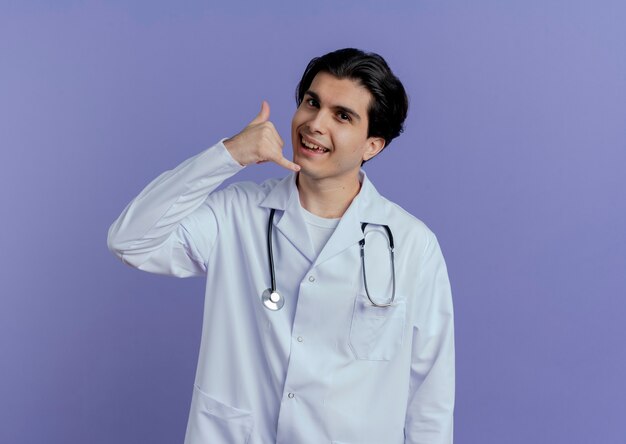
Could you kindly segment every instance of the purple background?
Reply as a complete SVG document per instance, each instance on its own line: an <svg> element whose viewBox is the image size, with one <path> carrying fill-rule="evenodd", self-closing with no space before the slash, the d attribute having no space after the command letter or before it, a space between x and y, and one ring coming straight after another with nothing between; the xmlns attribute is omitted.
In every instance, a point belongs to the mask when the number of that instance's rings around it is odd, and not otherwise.
<svg viewBox="0 0 626 444"><path fill-rule="evenodd" d="M354 46L382 53L407 87L412 102L406 132L366 169L380 191L423 220L437 233L447 260L455 297L457 356L456 443L626 443L626 384L626 192L626 4L622 1L441 1L427 0L398 2L268 1L227 6L198 1L2 1L0 8L0 119L2 228L0 232L0 443L182 443L200 339L203 280L179 280L142 273L123 266L106 249L106 231L123 208L153 177L244 126L257 112L262 99L269 100L277 130L288 140L294 87L309 58L340 47ZM265 165L247 169L236 178L258 180L285 173L277 167Z"/></svg>

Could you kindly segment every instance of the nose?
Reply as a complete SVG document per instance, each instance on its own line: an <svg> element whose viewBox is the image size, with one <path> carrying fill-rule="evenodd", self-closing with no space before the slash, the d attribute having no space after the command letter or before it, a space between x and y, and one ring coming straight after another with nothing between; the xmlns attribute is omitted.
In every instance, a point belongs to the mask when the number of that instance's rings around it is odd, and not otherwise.
<svg viewBox="0 0 626 444"><path fill-rule="evenodd" d="M326 114L324 110L318 110L311 118L308 123L309 130L313 133L324 134L327 129L327 120L328 116Z"/></svg>

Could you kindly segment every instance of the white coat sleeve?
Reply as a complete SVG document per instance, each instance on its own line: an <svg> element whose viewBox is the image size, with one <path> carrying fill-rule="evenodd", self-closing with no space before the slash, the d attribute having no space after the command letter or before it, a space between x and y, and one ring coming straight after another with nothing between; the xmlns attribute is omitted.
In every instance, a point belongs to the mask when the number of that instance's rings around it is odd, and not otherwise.
<svg viewBox="0 0 626 444"><path fill-rule="evenodd" d="M416 323L413 327L412 355L410 388L405 425L405 444L451 444L453 440L453 419L455 384L455 364L453 310L450 286L444 259L435 236L431 234L431 238L426 246L418 283L418 300L426 305L419 310L420 314Z"/></svg>
<svg viewBox="0 0 626 444"><path fill-rule="evenodd" d="M215 216L208 205L203 205L209 194L217 188L223 181L243 168L239 163L234 160L222 142L219 143L182 163L173 170L164 172L145 187L137 197L132 200L109 229L107 242L110 250L125 263L141 270L180 277L196 276L205 274L208 255L217 235L217 228Z"/></svg>

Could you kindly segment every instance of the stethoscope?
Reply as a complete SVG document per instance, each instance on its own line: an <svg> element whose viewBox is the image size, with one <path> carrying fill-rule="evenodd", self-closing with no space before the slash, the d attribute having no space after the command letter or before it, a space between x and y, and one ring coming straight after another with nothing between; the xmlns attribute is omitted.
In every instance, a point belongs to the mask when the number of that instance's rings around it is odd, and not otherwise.
<svg viewBox="0 0 626 444"><path fill-rule="evenodd" d="M285 300L283 296L277 291L273 256L272 241L273 218L274 218L275 209L271 209L269 217L267 235L267 246L269 263L271 287L265 290L262 294L262 303L268 309L274 311L279 310L284 306ZM365 262L365 229L369 223L362 223L361 227L364 237L359 241L362 270L364 285L367 297L372 306L377 307L387 307L393 304L395 297L396 284L395 275L394 246L393 236L390 228L386 225L381 225L387 233L389 248L392 273L392 295L390 299L382 303L376 302L371 296L368 289Z"/></svg>

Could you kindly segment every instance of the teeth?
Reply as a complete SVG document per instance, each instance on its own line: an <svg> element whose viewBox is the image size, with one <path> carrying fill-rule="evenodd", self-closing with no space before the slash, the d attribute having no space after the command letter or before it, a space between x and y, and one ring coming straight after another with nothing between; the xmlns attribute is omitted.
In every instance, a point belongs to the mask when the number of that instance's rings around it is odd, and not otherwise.
<svg viewBox="0 0 626 444"><path fill-rule="evenodd" d="M302 138L302 142L303 144L306 148L318 151L324 152L328 151L328 150L324 148L308 142L303 139Z"/></svg>
<svg viewBox="0 0 626 444"><path fill-rule="evenodd" d="M306 141L303 141L303 143L307 148L319 150L320 148L319 146L312 144Z"/></svg>

